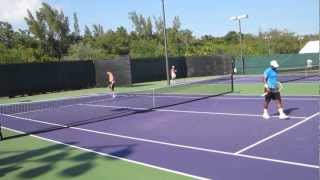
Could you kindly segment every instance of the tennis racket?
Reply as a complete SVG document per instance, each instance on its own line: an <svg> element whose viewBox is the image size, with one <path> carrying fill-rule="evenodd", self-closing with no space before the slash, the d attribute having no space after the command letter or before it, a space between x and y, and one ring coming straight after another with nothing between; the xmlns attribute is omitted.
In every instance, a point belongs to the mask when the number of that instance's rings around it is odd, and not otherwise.
<svg viewBox="0 0 320 180"><path fill-rule="evenodd" d="M281 82L277 82L277 88L279 92L281 92L283 88L283 86Z"/></svg>
<svg viewBox="0 0 320 180"><path fill-rule="evenodd" d="M283 86L281 82L277 82L277 84L276 89L272 89L276 91L272 91L274 92L281 92L283 88ZM267 88L268 87L264 86L264 93L260 96L266 96L268 93Z"/></svg>
<svg viewBox="0 0 320 180"><path fill-rule="evenodd" d="M266 96L268 93L267 89L268 87L265 83L263 90L263 94L260 95L262 96Z"/></svg>

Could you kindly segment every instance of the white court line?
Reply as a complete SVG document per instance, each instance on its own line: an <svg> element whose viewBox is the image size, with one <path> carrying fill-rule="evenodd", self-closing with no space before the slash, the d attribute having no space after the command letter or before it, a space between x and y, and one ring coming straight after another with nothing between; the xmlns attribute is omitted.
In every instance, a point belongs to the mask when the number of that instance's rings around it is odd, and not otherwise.
<svg viewBox="0 0 320 180"><path fill-rule="evenodd" d="M304 123L305 122L309 121L309 120L318 115L319 115L319 111L318 113L316 113L295 124L274 134L263 139L257 142L242 149L236 152L235 154L240 154L254 147L271 139L290 130L291 129L296 127Z"/></svg>
<svg viewBox="0 0 320 180"><path fill-rule="evenodd" d="M194 150L213 153L228 155L230 156L243 157L251 159L261 160L266 161L273 162L290 165L305 167L319 169L319 166L315 165L308 164L295 162L279 160L275 159L261 157L248 155L238 154L229 152L221 151L210 149L203 148L190 146L171 143L147 139L128 136L110 133L97 131L83 128L75 127L68 127L71 129L98 134L127 139L156 144L164 145L168 146L181 148ZM52 123L45 122L33 119L3 114L5 116L32 122L40 123L61 127L65 127L67 126L63 125Z"/></svg>
<svg viewBox="0 0 320 180"><path fill-rule="evenodd" d="M213 112L197 111L193 111L177 110L157 108L153 109L152 110L152 111L165 112L183 113L200 114L217 115L236 116L255 117L261 117L262 119L262 115L250 114L231 113L217 112ZM141 110L150 110L147 108L141 108L126 106L112 106L104 105L86 104L81 104L81 105L93 107L97 107L114 108L124 109ZM290 118L295 119L303 119L307 117L291 116L290 117ZM270 117L278 118L278 116L272 116Z"/></svg>
<svg viewBox="0 0 320 180"><path fill-rule="evenodd" d="M66 146L81 150L88 152L94 153L99 155L116 159L139 165L163 171L176 174L200 180L209 180L208 178L197 176L191 174L173 170L150 164L145 163L137 161L124 158L116 156L106 153L100 152L93 150L89 149L74 145L67 144L59 141L50 139L35 135L29 135L31 136L48 142L65 145ZM20 131L5 127L2 128L21 134L25 134L25 132Z"/></svg>

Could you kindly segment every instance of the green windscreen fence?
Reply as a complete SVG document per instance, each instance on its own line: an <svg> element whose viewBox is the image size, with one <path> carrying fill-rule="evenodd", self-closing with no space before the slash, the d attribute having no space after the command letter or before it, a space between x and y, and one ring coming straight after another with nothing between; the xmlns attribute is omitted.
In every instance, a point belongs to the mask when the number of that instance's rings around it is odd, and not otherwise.
<svg viewBox="0 0 320 180"><path fill-rule="evenodd" d="M1 85L0 92L0 96L11 96L40 93L64 90L70 90L86 88L95 86L95 72L94 65L92 61L75 61L73 62L53 62L41 63L19 64L8 64L0 65L0 81Z"/></svg>
<svg viewBox="0 0 320 180"><path fill-rule="evenodd" d="M194 77L209 76L220 75L231 74L232 70L233 57L226 55L215 55L213 56L209 56L187 57L170 57L168 60L169 67L175 66L177 73L177 79L189 77ZM132 59L131 64L132 82L135 83L154 81L165 80L166 78L166 65L165 58L142 58L138 59Z"/></svg>
<svg viewBox="0 0 320 180"><path fill-rule="evenodd" d="M319 66L319 53L310 53L306 54L277 54L269 56L259 56L245 57L245 74L262 74L265 69L270 66L270 61L273 60L277 60L280 66L280 70L286 69L299 68L305 68L307 65L307 61L310 60L312 61L311 66L316 67L314 66ZM237 73L240 74L242 73L242 62L240 59L236 59L236 63Z"/></svg>

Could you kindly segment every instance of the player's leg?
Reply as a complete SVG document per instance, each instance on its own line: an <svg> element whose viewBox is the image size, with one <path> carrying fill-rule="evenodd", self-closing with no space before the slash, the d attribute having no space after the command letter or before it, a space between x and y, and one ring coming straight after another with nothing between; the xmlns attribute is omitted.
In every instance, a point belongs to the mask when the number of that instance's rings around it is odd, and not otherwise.
<svg viewBox="0 0 320 180"><path fill-rule="evenodd" d="M172 77L172 83L175 84L176 74L173 74Z"/></svg>
<svg viewBox="0 0 320 180"><path fill-rule="evenodd" d="M279 114L279 118L282 119L286 119L289 117L284 113L283 108L283 103L281 97L280 92L279 92L275 94L275 97L278 110Z"/></svg>
<svg viewBox="0 0 320 180"><path fill-rule="evenodd" d="M111 88L110 86L112 93L112 97L115 98L116 96L114 91L115 87L115 82L113 80L111 83Z"/></svg>
<svg viewBox="0 0 320 180"><path fill-rule="evenodd" d="M112 82L110 81L109 80L107 88L111 91L112 91L111 84L112 86Z"/></svg>
<svg viewBox="0 0 320 180"><path fill-rule="evenodd" d="M268 111L268 107L272 97L272 93L270 92L268 92L265 96L264 106L263 113L263 118L265 119L269 119L270 117Z"/></svg>

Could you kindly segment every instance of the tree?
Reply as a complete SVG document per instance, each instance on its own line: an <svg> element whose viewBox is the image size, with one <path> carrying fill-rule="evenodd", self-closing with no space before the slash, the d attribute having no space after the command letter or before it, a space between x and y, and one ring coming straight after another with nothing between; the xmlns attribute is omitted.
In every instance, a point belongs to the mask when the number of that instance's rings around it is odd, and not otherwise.
<svg viewBox="0 0 320 180"><path fill-rule="evenodd" d="M271 47L273 52L276 53L282 54L286 53L297 53L299 50L299 41L297 37L296 38L295 33L289 32L286 29L284 30L271 29L267 34L271 37L270 44Z"/></svg>
<svg viewBox="0 0 320 180"><path fill-rule="evenodd" d="M235 43L233 44L239 43L239 35L238 33L234 31L232 31L228 32L224 37L224 40L228 43Z"/></svg>
<svg viewBox="0 0 320 180"><path fill-rule="evenodd" d="M71 45L70 50L69 48L69 53L67 57L65 57L65 59L70 60L89 60L104 59L106 56L104 52L104 50L97 48L92 47L90 44L79 43L77 44Z"/></svg>
<svg viewBox="0 0 320 180"><path fill-rule="evenodd" d="M13 45L13 40L14 32L11 25L12 24L8 24L10 23L0 21L0 42L7 48L11 48Z"/></svg>
<svg viewBox="0 0 320 180"><path fill-rule="evenodd" d="M87 37L92 37L92 35L91 31L88 26L85 26L84 35L85 39Z"/></svg>
<svg viewBox="0 0 320 180"><path fill-rule="evenodd" d="M79 25L78 18L76 13L73 14L74 22L74 33L76 36L80 36L80 30Z"/></svg>
<svg viewBox="0 0 320 180"><path fill-rule="evenodd" d="M40 41L40 48L42 55L47 55L51 57L55 57L59 59L65 54L66 54L71 42L70 34L68 17L64 16L64 13L53 8L49 5L45 3L42 3L42 7L36 12L36 17L34 17L32 13L28 9L28 17L25 18L30 32Z"/></svg>
<svg viewBox="0 0 320 180"><path fill-rule="evenodd" d="M135 12L130 12L129 14L129 18L132 22L136 33L137 33L137 35L142 37L145 38L151 38L153 34L153 27L152 22L150 17L145 18L142 14L139 15Z"/></svg>
<svg viewBox="0 0 320 180"><path fill-rule="evenodd" d="M13 30L12 25L7 22L0 22L0 63L13 63L30 62L35 60L37 56L37 52L36 50L38 46L37 42L30 35L27 31L20 30L16 31Z"/></svg>
<svg viewBox="0 0 320 180"><path fill-rule="evenodd" d="M163 35L163 31L164 23L161 17L153 17L155 26L156 33L157 35L162 37Z"/></svg>
<svg viewBox="0 0 320 180"><path fill-rule="evenodd" d="M132 21L134 29L135 29L135 31L138 35L142 35L143 33L143 28L141 24L140 18L136 12L129 12L129 19Z"/></svg>
<svg viewBox="0 0 320 180"><path fill-rule="evenodd" d="M60 59L64 57L70 60L79 59L101 59L112 58L119 55L129 54L133 57L156 57L163 56L164 46L164 41L163 32L164 23L161 17L146 17L135 12L129 12L129 18L133 25L134 31L128 32L124 27L120 26L113 30L105 31L101 24L95 24L91 27L85 26L82 38L79 27L79 21L76 13L73 14L73 29L71 33L68 19L62 11L58 11L47 4L43 3L41 8L33 14L28 9L28 14L25 18L28 26L28 30L14 30L9 23L0 21L0 63L7 63L28 62ZM167 27L168 44L169 56L190 56L220 54L229 54L234 56L238 56L240 51L239 38L239 34L232 30L222 37L215 37L211 35L205 35L199 38L194 36L192 31L188 29L182 29L182 24L179 17L175 16L171 24L171 27ZM286 30L271 29L266 32L259 31L259 35L247 34L242 34L244 43L244 53L246 56L259 55L267 55L269 46L273 53L297 53L302 46L308 41L317 39L319 35L305 35L302 37ZM268 42L264 37L266 36L272 37Z"/></svg>
<svg viewBox="0 0 320 180"><path fill-rule="evenodd" d="M115 45L116 50L115 50L117 54L121 55L125 55L129 54L130 50L129 45L130 41L129 36L126 29L125 28L121 26L122 27L118 27L116 32L115 35L115 41L116 47Z"/></svg>
<svg viewBox="0 0 320 180"><path fill-rule="evenodd" d="M145 36L150 37L153 35L153 27L152 22L150 17L148 17L147 20L145 27L144 26L145 32Z"/></svg>
<svg viewBox="0 0 320 180"><path fill-rule="evenodd" d="M92 43L93 47L96 47L104 50L105 54L109 57L113 57L119 55L125 55L129 53L129 37L127 32L125 28L123 27L118 27L116 31L109 30L101 36L97 37Z"/></svg>
<svg viewBox="0 0 320 180"><path fill-rule="evenodd" d="M98 24L94 24L93 27L93 32L92 30L93 36L94 37L98 37L103 35L104 34L104 30L102 25Z"/></svg>
<svg viewBox="0 0 320 180"><path fill-rule="evenodd" d="M179 16L175 16L173 20L173 22L172 29L176 31L179 31L181 27L181 22Z"/></svg>
<svg viewBox="0 0 320 180"><path fill-rule="evenodd" d="M72 34L73 38L74 43L75 42L78 42L79 41L81 37L80 36L80 30L77 14L75 13L73 13L73 18L74 22L73 27L74 30Z"/></svg>
<svg viewBox="0 0 320 180"><path fill-rule="evenodd" d="M164 47L155 39L149 39L139 38L141 39L136 39L131 41L130 44L130 56L134 58L138 58L153 57L158 57L163 56Z"/></svg>

